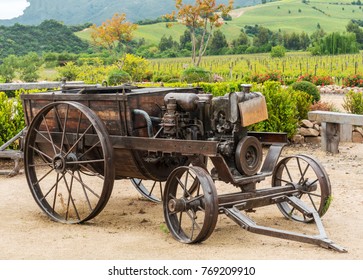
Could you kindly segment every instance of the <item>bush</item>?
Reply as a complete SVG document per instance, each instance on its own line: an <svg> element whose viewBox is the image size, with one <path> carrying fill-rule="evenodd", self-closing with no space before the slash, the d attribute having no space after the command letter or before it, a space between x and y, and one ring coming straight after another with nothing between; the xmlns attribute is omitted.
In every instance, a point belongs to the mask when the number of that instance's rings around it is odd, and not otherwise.
<svg viewBox="0 0 363 280"><path fill-rule="evenodd" d="M363 87L363 75L357 74L359 75L351 75L345 78L343 82L344 85L348 87Z"/></svg>
<svg viewBox="0 0 363 280"><path fill-rule="evenodd" d="M68 81L75 81L80 72L80 71L79 67L75 65L75 63L71 61L71 62L66 63L66 65L62 67L57 68L58 73L61 79L64 78Z"/></svg>
<svg viewBox="0 0 363 280"><path fill-rule="evenodd" d="M24 115L20 98L20 93L18 92L16 93L15 98L8 98L4 92L0 92L0 146L5 143L13 137L25 127ZM9 147L12 148L18 148L16 147Z"/></svg>
<svg viewBox="0 0 363 280"><path fill-rule="evenodd" d="M345 95L344 99L343 108L348 112L355 114L363 114L363 97L361 92L358 92L350 91Z"/></svg>
<svg viewBox="0 0 363 280"><path fill-rule="evenodd" d="M130 81L131 80L131 76L126 72L120 69L114 69L113 71L112 69L108 75L108 80L107 78L108 84L109 86L113 86L125 83Z"/></svg>
<svg viewBox="0 0 363 280"><path fill-rule="evenodd" d="M253 74L251 77L251 81L255 83L261 83L261 84L267 81L276 81L281 83L282 81L281 73L278 71L273 71L271 72L270 72L262 74Z"/></svg>
<svg viewBox="0 0 363 280"><path fill-rule="evenodd" d="M328 76L314 76L311 74L306 74L301 76L300 76L297 81L299 82L302 81L307 81L313 83L314 85L318 85L321 86L334 84L332 77Z"/></svg>
<svg viewBox="0 0 363 280"><path fill-rule="evenodd" d="M182 80L188 83L208 82L209 82L213 79L212 78L211 72L199 67L191 67L183 71L182 76Z"/></svg>
<svg viewBox="0 0 363 280"><path fill-rule="evenodd" d="M299 119L299 113L296 99L291 88L283 88L280 83L272 81L268 81L262 85L259 85L252 90L256 91L260 91L265 96L266 100L269 118L266 120L253 125L249 129L259 131L266 132L283 132L287 133L289 138L290 138L296 133L298 125Z"/></svg>
<svg viewBox="0 0 363 280"><path fill-rule="evenodd" d="M118 64L119 68L130 74L131 77L134 82L138 81L142 81L143 78L148 75L148 71L149 61L139 56L133 55L131 54L127 54L119 60Z"/></svg>
<svg viewBox="0 0 363 280"><path fill-rule="evenodd" d="M317 111L315 110L324 111L336 112L340 111L335 107L336 106L332 103L320 101L316 102L314 102L310 107L310 111Z"/></svg>
<svg viewBox="0 0 363 280"><path fill-rule="evenodd" d="M277 58L275 57L280 58L285 56L286 50L283 46L277 45L279 46L272 47L270 55L271 55L271 57L275 58Z"/></svg>
<svg viewBox="0 0 363 280"><path fill-rule="evenodd" d="M302 81L300 82L296 82L292 84L292 88L295 90L297 90L305 92L312 96L314 101L316 102L320 100L320 93L318 89L313 83L306 81Z"/></svg>

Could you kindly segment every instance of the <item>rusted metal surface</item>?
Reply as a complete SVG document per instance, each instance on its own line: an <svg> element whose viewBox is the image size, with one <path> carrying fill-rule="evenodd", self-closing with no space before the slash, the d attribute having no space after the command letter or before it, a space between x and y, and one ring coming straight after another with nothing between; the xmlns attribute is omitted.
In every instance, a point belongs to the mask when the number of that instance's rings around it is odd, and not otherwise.
<svg viewBox="0 0 363 280"><path fill-rule="evenodd" d="M24 151L28 184L36 201L45 213L55 220L68 223L87 221L100 213L110 197L114 179L129 179L140 193L153 202L163 202L165 221L174 238L183 243L196 243L204 241L212 234L219 214L226 214L245 229L261 234L320 245L340 251L344 251L326 238L320 218L327 211L331 198L331 188L328 175L322 166L314 159L305 155L292 156L279 160L283 148L288 142L286 134L276 133L250 132L245 126L266 119L266 105L261 94L250 92L249 86L242 92L214 98L196 88L139 88L131 86L114 87L67 87L60 91L27 95L22 96L28 130ZM320 232L319 236L307 236L258 226L240 211L249 211L275 203L286 218L303 222L315 222ZM218 180L230 183L235 189L230 193L218 195L215 184ZM257 190L256 184L261 182L272 175L272 186ZM269 146L267 154L263 157L263 148ZM206 163L209 157L212 168Z"/></svg>

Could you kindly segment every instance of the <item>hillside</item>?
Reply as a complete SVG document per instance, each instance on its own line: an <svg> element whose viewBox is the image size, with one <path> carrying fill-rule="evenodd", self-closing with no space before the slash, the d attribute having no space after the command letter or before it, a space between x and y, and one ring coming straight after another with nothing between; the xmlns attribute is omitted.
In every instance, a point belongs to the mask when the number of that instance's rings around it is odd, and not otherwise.
<svg viewBox="0 0 363 280"><path fill-rule="evenodd" d="M36 25L47 19L53 19L68 24L81 24L89 22L99 24L110 18L116 13L126 13L128 20L134 22L145 19L153 19L170 12L175 8L175 0L169 0L140 0L125 1L119 0L58 0L27 0L31 5L25 9L23 16L10 20L0 20L0 25L11 25L15 23L30 25ZM262 2L259 0L235 0L235 7L254 5ZM218 0L217 3L228 3L228 0ZM185 3L192 3L196 0L184 0Z"/></svg>
<svg viewBox="0 0 363 280"><path fill-rule="evenodd" d="M301 32L303 31L310 34L316 30L318 25L327 32L345 32L347 23L352 19L363 19L363 5L352 5L350 0L341 0L333 3L331 0L315 0L305 1L309 4L304 3L300 0L282 0L269 3L236 9L231 12L233 19L222 26L221 30L226 35L228 42L238 37L241 29L246 25L254 25L256 24L264 26L274 31ZM185 26L177 25L171 28L167 28L165 23L160 23L156 24L146 25L139 26L135 34L135 38L143 38L149 43L158 44L162 35L171 36L177 41L185 30ZM77 33L78 36L84 39L90 38L88 30Z"/></svg>

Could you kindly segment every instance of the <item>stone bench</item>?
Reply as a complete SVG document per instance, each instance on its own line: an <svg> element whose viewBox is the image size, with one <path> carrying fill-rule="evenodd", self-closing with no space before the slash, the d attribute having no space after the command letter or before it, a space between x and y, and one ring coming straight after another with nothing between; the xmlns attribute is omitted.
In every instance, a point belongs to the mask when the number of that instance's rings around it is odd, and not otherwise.
<svg viewBox="0 0 363 280"><path fill-rule="evenodd" d="M308 118L312 121L316 121L321 123L321 145L323 149L334 154L339 153L338 145L341 140L348 141L352 139L352 129L354 125L359 126L363 126L363 115L351 114L347 113L343 113L324 111L312 111L308 113Z"/></svg>

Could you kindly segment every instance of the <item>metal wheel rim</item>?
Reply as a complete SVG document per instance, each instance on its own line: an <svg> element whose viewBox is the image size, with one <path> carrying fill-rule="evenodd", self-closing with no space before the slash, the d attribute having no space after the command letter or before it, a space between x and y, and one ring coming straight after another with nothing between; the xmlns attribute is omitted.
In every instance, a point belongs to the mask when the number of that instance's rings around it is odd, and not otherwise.
<svg viewBox="0 0 363 280"><path fill-rule="evenodd" d="M284 158L276 165L272 180L272 186L274 187L292 184L302 184L306 181L305 185L308 187L317 184L316 191L303 191L299 193L298 197L303 200L304 200L308 207L312 208L318 213L320 217L324 215L328 209L331 199L331 186L329 178L323 166L316 160L311 157L304 155L297 155ZM313 218L304 216L300 213L294 215L295 209L286 202L277 203L279 209L285 217L301 222L309 222L313 221ZM288 166L290 161L292 163L296 161L298 171L298 175L293 175L291 166ZM313 179L308 178L309 174ZM297 180L294 178L300 178Z"/></svg>
<svg viewBox="0 0 363 280"><path fill-rule="evenodd" d="M175 239L183 243L198 243L204 241L210 236L214 229L218 218L218 201L216 188L211 178L207 172L200 167L192 166L187 167L180 167L173 171L168 178L165 188L163 204L164 215L167 226ZM185 200L187 205L200 201L199 205L194 209L189 209L178 212L172 212L170 209L170 202L174 199ZM195 182L199 185L195 188ZM189 185L194 187L189 189ZM188 193L190 189L193 193Z"/></svg>
<svg viewBox="0 0 363 280"><path fill-rule="evenodd" d="M136 189L142 196L151 201L155 203L160 203L162 202L163 194L163 188L164 190L163 182L159 181L144 180L136 178L131 178L130 180Z"/></svg>
<svg viewBox="0 0 363 280"><path fill-rule="evenodd" d="M95 113L87 107L79 103L71 102L54 102L43 107L35 117L30 125L26 136L24 152L25 174L33 197L42 210L53 220L64 223L80 223L92 219L100 213L107 203L111 194L114 182L113 151L106 127ZM76 138L72 143L69 137L70 130L68 126L71 122L70 112L78 114L78 122L76 126ZM87 132L91 132L96 142L92 147L79 148L86 142ZM47 147L48 151L42 151L37 142L37 138L41 139L46 142L40 145ZM57 128L49 126L51 118L57 124ZM60 135L61 140L57 139L52 128ZM37 154L43 161L38 164ZM45 174L41 174L43 168L48 169ZM86 130L81 129L85 125L87 126ZM94 157L100 154L101 158ZM97 183L98 188L94 187Z"/></svg>

